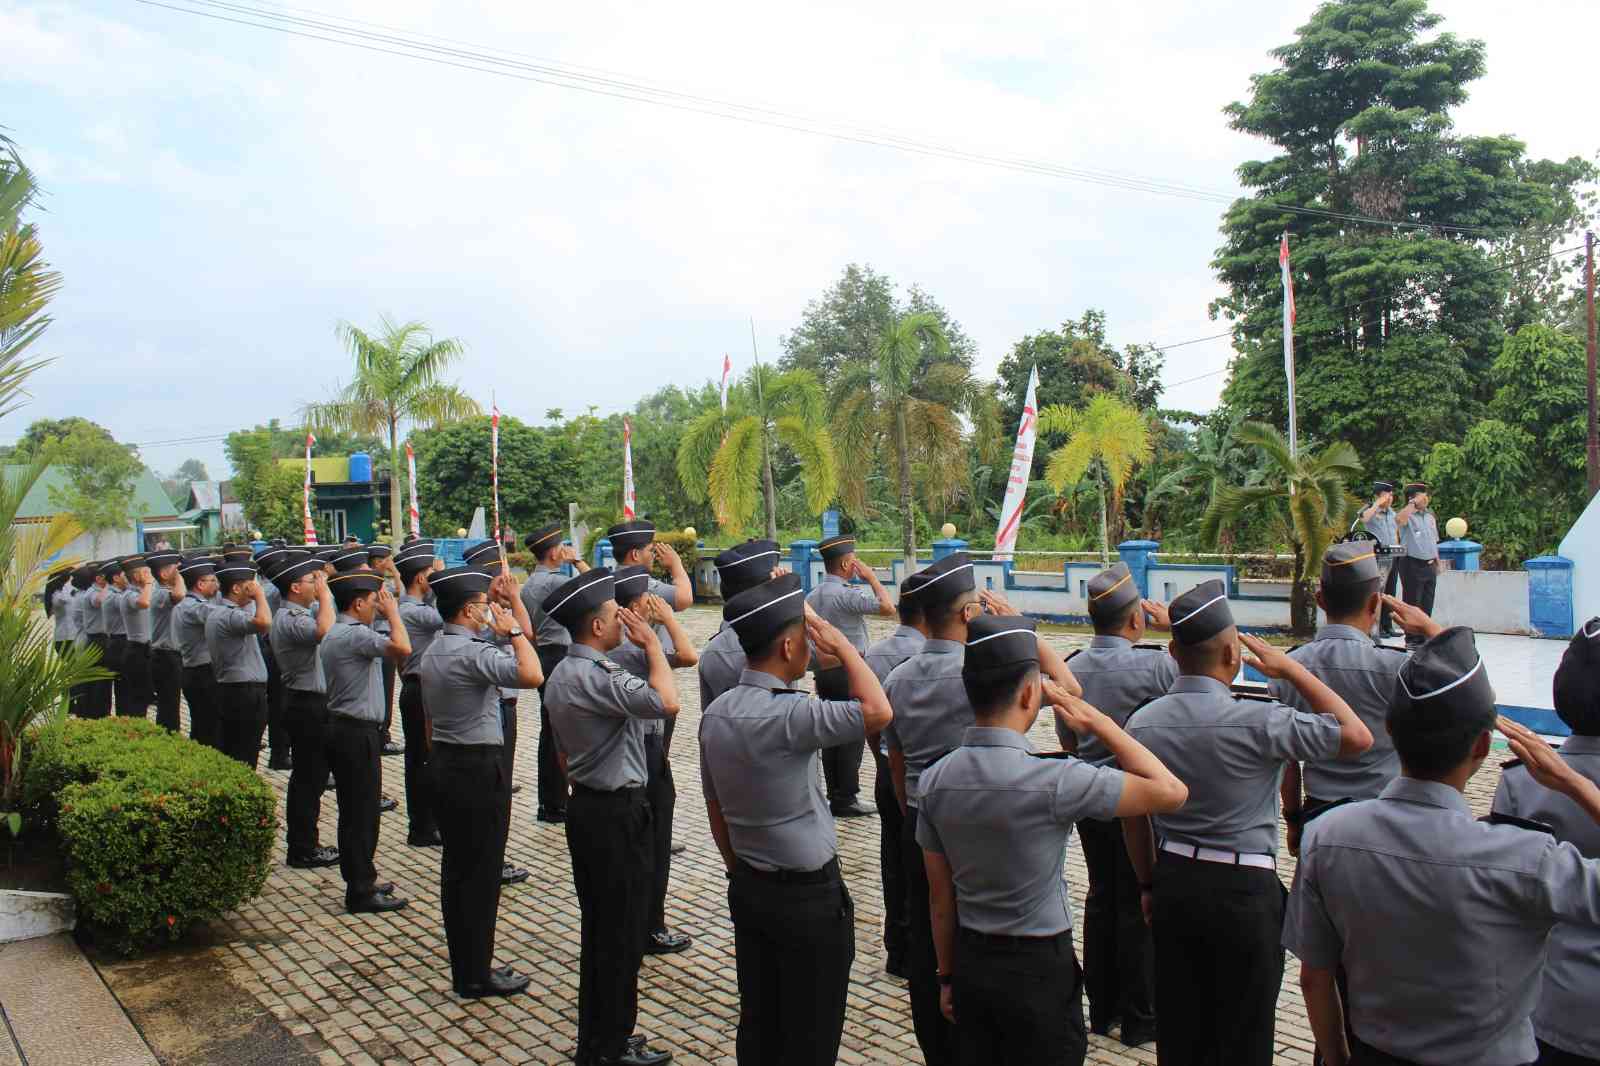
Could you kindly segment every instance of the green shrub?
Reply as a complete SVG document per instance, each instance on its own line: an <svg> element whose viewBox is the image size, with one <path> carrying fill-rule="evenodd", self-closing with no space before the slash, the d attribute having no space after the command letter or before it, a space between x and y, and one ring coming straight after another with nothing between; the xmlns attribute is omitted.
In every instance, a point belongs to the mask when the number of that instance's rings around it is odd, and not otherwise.
<svg viewBox="0 0 1600 1066"><path fill-rule="evenodd" d="M260 892L268 876L277 824L275 794L268 784L248 768L218 752L137 717L72 721L31 748L27 787L31 808L56 826L81 922L104 944L128 955L163 940L176 940L196 924L221 917Z"/></svg>

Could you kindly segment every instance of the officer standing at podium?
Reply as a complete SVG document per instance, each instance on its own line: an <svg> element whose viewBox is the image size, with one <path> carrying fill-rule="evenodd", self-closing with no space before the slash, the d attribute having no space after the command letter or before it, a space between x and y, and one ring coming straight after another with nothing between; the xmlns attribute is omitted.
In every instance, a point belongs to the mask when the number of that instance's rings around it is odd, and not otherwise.
<svg viewBox="0 0 1600 1066"><path fill-rule="evenodd" d="M1361 512L1360 518L1363 526L1386 551L1399 545L1397 522L1393 506L1394 484L1384 481L1378 481L1373 484L1374 495L1372 503ZM1380 552L1376 557L1383 581L1382 593L1390 597L1396 592L1399 575L1395 555ZM1379 635L1386 638L1396 636L1389 608L1385 604L1381 613Z"/></svg>

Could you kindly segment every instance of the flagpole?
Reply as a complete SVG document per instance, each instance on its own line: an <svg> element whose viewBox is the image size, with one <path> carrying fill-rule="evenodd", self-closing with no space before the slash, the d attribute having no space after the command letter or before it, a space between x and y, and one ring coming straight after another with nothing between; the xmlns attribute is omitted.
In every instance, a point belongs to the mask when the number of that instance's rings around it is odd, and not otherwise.
<svg viewBox="0 0 1600 1066"><path fill-rule="evenodd" d="M1031 472L1032 462L1037 436L1037 405L1036 394L1038 381L1037 366L1031 369L1026 389L1013 458L996 534L994 560L1000 562L1010 560L1017 538Z"/></svg>
<svg viewBox="0 0 1600 1066"><path fill-rule="evenodd" d="M410 531L413 537L420 538L420 531L419 512L417 504L416 469L413 449L409 438L406 442L406 450L410 499L409 505Z"/></svg>
<svg viewBox="0 0 1600 1066"><path fill-rule="evenodd" d="M492 497L494 532L501 568L501 574L509 577L510 571L501 533L499 500L498 495L498 440L499 414L494 392L492 390L491 397L492 414L491 425Z"/></svg>
<svg viewBox="0 0 1600 1066"><path fill-rule="evenodd" d="M306 440L305 465L303 497L303 543L310 546L317 546L318 542L310 508L310 500L312 473L312 447L315 441L314 434L308 430Z"/></svg>
<svg viewBox="0 0 1600 1066"><path fill-rule="evenodd" d="M1287 387L1288 409L1288 441L1291 458L1296 457L1298 448L1297 435L1296 384L1293 339L1293 331L1295 320L1295 307L1292 284L1288 232L1284 231L1281 238L1280 251L1280 262L1283 290L1283 353Z"/></svg>

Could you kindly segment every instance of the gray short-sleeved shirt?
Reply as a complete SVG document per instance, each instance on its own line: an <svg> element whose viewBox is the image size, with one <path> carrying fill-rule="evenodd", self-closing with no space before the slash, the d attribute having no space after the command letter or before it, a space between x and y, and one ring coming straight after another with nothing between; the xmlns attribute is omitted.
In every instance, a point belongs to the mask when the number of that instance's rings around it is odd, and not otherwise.
<svg viewBox="0 0 1600 1066"><path fill-rule="evenodd" d="M92 587L83 591L73 600L73 608L77 618L77 631L80 642L87 643L87 636L104 634L103 625L98 609L94 607L94 595L95 591Z"/></svg>
<svg viewBox="0 0 1600 1066"><path fill-rule="evenodd" d="M380 724L384 719L382 661L389 644L389 638L346 613L339 613L332 627L321 643L320 656L327 687L329 713Z"/></svg>
<svg viewBox="0 0 1600 1066"><path fill-rule="evenodd" d="M701 708L707 707L719 696L735 686L746 667L747 658L734 630L725 624L701 651L697 670L699 682Z"/></svg>
<svg viewBox="0 0 1600 1066"><path fill-rule="evenodd" d="M560 747L568 756L568 778L574 782L602 792L645 785L647 774L643 740L649 721L666 717L661 698L649 684L588 645L572 643L566 657L554 667L545 687L545 700Z"/></svg>
<svg viewBox="0 0 1600 1066"><path fill-rule="evenodd" d="M436 609L419 598L406 594L399 598L398 611L411 645L412 652L403 663L401 673L403 677L415 675L420 665L421 655L444 628L444 620Z"/></svg>
<svg viewBox="0 0 1600 1066"><path fill-rule="evenodd" d="M240 606L229 600L207 614L205 621L205 638L216 681L220 683L266 683L268 675L254 623L257 604L253 599Z"/></svg>
<svg viewBox="0 0 1600 1066"><path fill-rule="evenodd" d="M476 636L471 629L448 623L430 641L415 670L422 687L422 698L432 724L434 742L496 746L504 743L500 706L500 687L517 687L518 669L514 655Z"/></svg>
<svg viewBox="0 0 1600 1066"><path fill-rule="evenodd" d="M923 649L926 638L920 631L910 626L900 625L888 636L870 645L864 653L864 659L881 684L896 667Z"/></svg>
<svg viewBox="0 0 1600 1066"><path fill-rule="evenodd" d="M1438 559L1438 532L1436 520L1433 511L1415 512L1399 530L1400 541L1407 557L1429 561Z"/></svg>
<svg viewBox="0 0 1600 1066"><path fill-rule="evenodd" d="M1532 1021L1538 1038L1576 1055L1600 1060L1600 1026L1593 1015L1600 982L1600 927L1563 921L1550 932L1543 974L1543 985ZM1518 760L1503 769L1492 810L1552 826L1556 839L1572 844L1588 860L1600 859L1600 828L1571 798L1538 785ZM1600 737L1573 735L1562 744L1560 754L1567 763L1588 779L1600 785Z"/></svg>
<svg viewBox="0 0 1600 1066"><path fill-rule="evenodd" d="M102 590L97 602L99 606L105 634L109 637L120 637L125 638L127 634L126 623L121 604L121 591L111 585Z"/></svg>
<svg viewBox="0 0 1600 1066"><path fill-rule="evenodd" d="M960 745L965 729L973 725L976 717L968 701L962 679L965 645L956 641L927 639L922 650L892 671L883 687L893 710L893 718L883 735L888 749L901 751L904 758L908 806L917 807L918 783L922 769L941 755Z"/></svg>
<svg viewBox="0 0 1600 1066"><path fill-rule="evenodd" d="M1083 699L1122 726L1136 708L1166 693L1178 675L1176 662L1164 647L1140 646L1122 637L1096 635L1088 648L1070 655L1069 667L1083 689ZM1114 764L1114 757L1099 738L1091 733L1076 736L1078 757L1092 765L1105 766ZM1063 746L1068 746L1067 732L1057 720L1054 728Z"/></svg>
<svg viewBox="0 0 1600 1066"><path fill-rule="evenodd" d="M1276 855L1278 841L1279 785L1284 762L1333 758L1340 748L1341 728L1333 716L1299 713L1275 701L1236 697L1227 685L1210 677L1179 675L1166 694L1143 707L1129 719L1127 730L1189 787L1189 801L1176 812L1154 816L1155 832L1165 840L1240 853Z"/></svg>
<svg viewBox="0 0 1600 1066"><path fill-rule="evenodd" d="M866 725L859 700L828 701L789 687L772 675L746 668L736 686L719 696L703 712L699 730L702 787L707 798L718 803L728 827L730 842L739 860L759 870L816 871L837 854L836 826L821 785L818 754L821 749L863 740Z"/></svg>
<svg viewBox="0 0 1600 1066"><path fill-rule="evenodd" d="M68 583L59 588L52 598L50 614L54 624L54 640L59 641L69 641L76 637L78 624L76 612L74 608L78 592Z"/></svg>
<svg viewBox="0 0 1600 1066"><path fill-rule="evenodd" d="M319 651L320 643L315 612L307 607L287 602L275 615L269 635L271 647L284 685L291 690L318 693L327 692Z"/></svg>
<svg viewBox="0 0 1600 1066"><path fill-rule="evenodd" d="M537 566L528 577L519 593L531 621L537 630L536 645L569 645L572 639L567 629L544 611L542 605L545 599L569 579L561 570Z"/></svg>
<svg viewBox="0 0 1600 1066"><path fill-rule="evenodd" d="M1284 924L1283 944L1307 965L1330 970L1341 964L1348 978L1347 1012L1350 1024L1364 1043L1402 1059L1459 1066L1492 1066L1533 1062L1538 1056L1531 1019L1539 996L1546 941L1553 927L1563 921L1593 929L1600 924L1600 861L1584 858L1576 848L1539 831L1475 821L1464 796L1449 785L1401 777L1388 785L1380 798L1347 805L1325 813L1307 826ZM1592 985L1585 994L1583 1019L1591 1022L1595 1000Z"/></svg>
<svg viewBox="0 0 1600 1066"><path fill-rule="evenodd" d="M1399 760L1386 726L1386 717L1398 672L1408 657L1404 651L1375 645L1363 631L1344 625L1321 626L1313 641L1289 653L1344 700L1368 727L1374 741L1368 750L1355 758L1306 761L1301 778L1305 795L1320 801L1376 798L1389 782L1400 775ZM1274 679L1267 684L1271 694L1288 707L1309 712L1309 705L1290 682Z"/></svg>
<svg viewBox="0 0 1600 1066"><path fill-rule="evenodd" d="M172 633L172 619L175 603L171 589L157 584L152 590L150 606L148 610L150 621L150 644L153 649L169 651L178 649Z"/></svg>
<svg viewBox="0 0 1600 1066"><path fill-rule="evenodd" d="M868 588L849 584L840 577L832 574L826 574L820 583L807 594L806 602L818 615L838 628L858 652L865 652L868 644L868 634L864 617L878 614L879 605L876 595Z"/></svg>
<svg viewBox="0 0 1600 1066"><path fill-rule="evenodd" d="M920 778L917 841L925 850L943 854L951 866L961 927L985 934L1045 938L1068 931L1072 924L1064 872L1065 850L1073 824L1080 819L1112 819L1122 794L1124 774L1116 768L1094 766L1073 757L1040 757L1025 737L1009 729L973 726L964 730L962 746L925 769Z"/></svg>
<svg viewBox="0 0 1600 1066"><path fill-rule="evenodd" d="M1396 519L1396 513L1392 507L1385 507L1377 511L1372 518L1364 520L1363 524L1365 529L1376 537L1379 544L1390 548L1399 543Z"/></svg>
<svg viewBox="0 0 1600 1066"><path fill-rule="evenodd" d="M152 622L150 606L139 608L138 603L143 591L139 586L131 585L119 595L119 604L127 637L130 642L148 645L151 641Z"/></svg>
<svg viewBox="0 0 1600 1066"><path fill-rule="evenodd" d="M649 672L647 652L643 648L633 643L625 634L622 643L615 649L608 653L608 657L636 676L647 680ZM651 626L661 645L663 654L669 658L675 653L675 644L665 626L658 623ZM657 720L647 723L647 734L665 735L665 720Z"/></svg>
<svg viewBox="0 0 1600 1066"><path fill-rule="evenodd" d="M191 594L173 608L173 638L182 658L183 668L192 668L211 664L210 652L206 637L206 623L208 614L218 608L210 601L195 594Z"/></svg>

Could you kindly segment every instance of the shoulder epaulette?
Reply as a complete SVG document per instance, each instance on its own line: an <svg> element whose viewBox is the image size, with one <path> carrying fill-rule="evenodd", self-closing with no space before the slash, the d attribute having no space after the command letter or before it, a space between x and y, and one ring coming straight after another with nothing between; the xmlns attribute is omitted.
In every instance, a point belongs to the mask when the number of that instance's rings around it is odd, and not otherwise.
<svg viewBox="0 0 1600 1066"><path fill-rule="evenodd" d="M1064 751L1055 751L1051 752L1029 752L1030 757L1041 759L1063 760L1077 758L1076 753Z"/></svg>
<svg viewBox="0 0 1600 1066"><path fill-rule="evenodd" d="M927 764L923 767L923 772L930 768L957 749L955 748L949 748L939 753L929 760Z"/></svg>
<svg viewBox="0 0 1600 1066"><path fill-rule="evenodd" d="M1291 654L1307 646L1304 642L1300 644L1296 644L1285 650L1285 654Z"/></svg>
<svg viewBox="0 0 1600 1066"><path fill-rule="evenodd" d="M1356 802L1352 799L1347 797L1336 801L1329 802L1308 810L1302 810L1299 815L1299 824L1303 827L1329 811L1341 806Z"/></svg>
<svg viewBox="0 0 1600 1066"><path fill-rule="evenodd" d="M1503 762L1500 767L1503 770L1512 769L1523 765L1523 761L1519 757Z"/></svg>
<svg viewBox="0 0 1600 1066"><path fill-rule="evenodd" d="M1272 696L1266 693L1245 692L1235 691L1232 694L1234 700L1239 701L1248 701L1268 703L1275 703L1279 702Z"/></svg>
<svg viewBox="0 0 1600 1066"><path fill-rule="evenodd" d="M1168 650L1166 645L1155 643L1148 643L1142 642L1133 644L1134 649L1141 650L1155 651L1164 653Z"/></svg>
<svg viewBox="0 0 1600 1066"><path fill-rule="evenodd" d="M1548 824L1536 821L1498 812L1492 812L1477 820L1492 825L1507 825L1551 835L1555 834L1554 828Z"/></svg>
<svg viewBox="0 0 1600 1066"><path fill-rule="evenodd" d="M1409 649L1403 646L1398 646L1385 644L1380 641L1375 639L1372 646L1376 649L1400 653L1401 654L1409 654Z"/></svg>
<svg viewBox="0 0 1600 1066"><path fill-rule="evenodd" d="M1124 728L1126 728L1127 722L1140 710L1160 697L1159 695L1149 697L1138 704L1129 712L1123 723Z"/></svg>
<svg viewBox="0 0 1600 1066"><path fill-rule="evenodd" d="M601 657L591 661L594 661L599 666L612 673L618 673L623 672L623 667L608 658Z"/></svg>
<svg viewBox="0 0 1600 1066"><path fill-rule="evenodd" d="M1063 661L1069 661L1076 656L1085 650L1083 647L1075 649L1065 656Z"/></svg>

